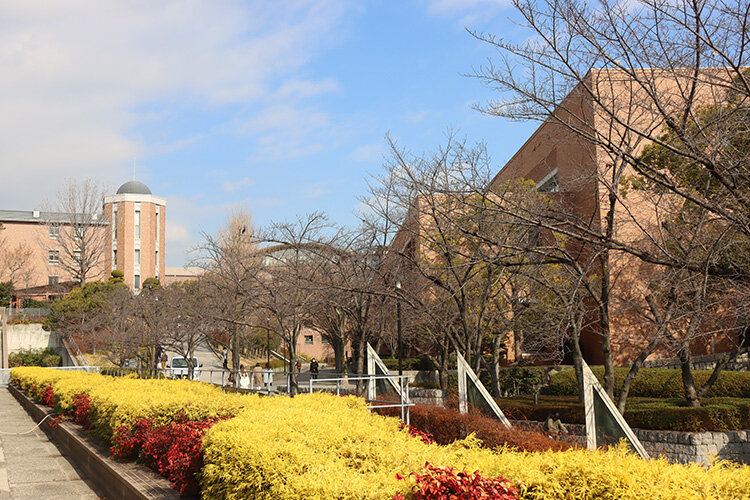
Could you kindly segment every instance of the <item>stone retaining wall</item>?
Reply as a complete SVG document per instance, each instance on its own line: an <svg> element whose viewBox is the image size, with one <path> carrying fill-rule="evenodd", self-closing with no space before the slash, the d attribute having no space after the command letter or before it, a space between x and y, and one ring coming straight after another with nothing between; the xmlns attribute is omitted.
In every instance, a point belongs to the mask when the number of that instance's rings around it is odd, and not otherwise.
<svg viewBox="0 0 750 500"><path fill-rule="evenodd" d="M719 432L708 432L694 433L686 432L632 429L651 457L661 456L674 463L696 463L709 466L713 457L738 463L750 464L750 430ZM566 439L581 446L586 446L585 433L585 426L576 424L564 424L569 433ZM534 421L510 421L515 425L524 426L543 431L543 423Z"/></svg>

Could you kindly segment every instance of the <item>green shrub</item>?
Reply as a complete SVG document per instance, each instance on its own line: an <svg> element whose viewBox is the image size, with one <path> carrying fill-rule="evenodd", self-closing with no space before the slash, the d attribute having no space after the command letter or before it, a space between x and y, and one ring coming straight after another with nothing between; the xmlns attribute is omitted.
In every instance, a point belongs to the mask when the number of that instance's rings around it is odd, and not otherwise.
<svg viewBox="0 0 750 500"><path fill-rule="evenodd" d="M664 399L660 398L629 398L624 418L634 428L691 432L740 430L750 428L750 400L737 398L706 398L701 407L693 408L685 406L683 398ZM568 423L585 424L583 404L579 403L576 396L540 396L538 405L534 405L532 397L520 396L514 398L498 399L499 406L510 418L543 421L551 414L558 412L562 421Z"/></svg>
<svg viewBox="0 0 750 500"><path fill-rule="evenodd" d="M658 369L642 368L631 386L629 396L636 397L669 398L677 398L684 397L684 391L681 376L681 371L676 369ZM706 397L729 397L750 398L750 372L722 371ZM550 377L548 393L552 395L578 395L578 389L574 370L565 370ZM615 369L615 390L617 395L629 368L624 367ZM698 388L710 377L711 370L694 370L693 374ZM602 384L604 370L602 366L593 366L592 370Z"/></svg>
<svg viewBox="0 0 750 500"><path fill-rule="evenodd" d="M50 347L43 349L22 349L15 353L9 354L8 359L10 367L31 366L56 367L61 366L62 358Z"/></svg>
<svg viewBox="0 0 750 500"><path fill-rule="evenodd" d="M402 358L402 369L411 371L416 370L420 371L425 370L435 370L436 368L429 358ZM398 358L382 358L382 360L385 365L390 371L398 369Z"/></svg>

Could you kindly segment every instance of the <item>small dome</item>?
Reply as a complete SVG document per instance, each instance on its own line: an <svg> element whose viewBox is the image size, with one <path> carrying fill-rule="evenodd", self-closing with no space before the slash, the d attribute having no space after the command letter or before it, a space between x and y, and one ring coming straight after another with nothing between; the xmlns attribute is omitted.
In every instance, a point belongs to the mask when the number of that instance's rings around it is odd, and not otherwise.
<svg viewBox="0 0 750 500"><path fill-rule="evenodd" d="M120 186L118 190L117 189L117 194L141 194L148 195L152 194L151 190L144 184L138 181L128 181Z"/></svg>

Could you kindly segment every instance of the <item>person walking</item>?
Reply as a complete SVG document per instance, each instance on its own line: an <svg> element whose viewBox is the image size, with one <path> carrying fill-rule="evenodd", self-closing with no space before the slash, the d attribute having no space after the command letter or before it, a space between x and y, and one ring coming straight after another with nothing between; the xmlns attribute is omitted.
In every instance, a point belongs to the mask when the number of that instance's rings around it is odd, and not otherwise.
<svg viewBox="0 0 750 500"><path fill-rule="evenodd" d="M259 363L256 363L252 371L252 386L253 390L258 390L262 389L263 382L262 369Z"/></svg>
<svg viewBox="0 0 750 500"><path fill-rule="evenodd" d="M319 371L319 365L315 358L312 358L311 362L310 363L310 371L311 377L313 380L317 380L318 375Z"/></svg>
<svg viewBox="0 0 750 500"><path fill-rule="evenodd" d="M245 369L244 365L240 365L239 380L239 389L250 389L251 381L250 377L248 373Z"/></svg>
<svg viewBox="0 0 750 500"><path fill-rule="evenodd" d="M226 347L223 349L222 358L222 366L224 370L228 370L228 350Z"/></svg>
<svg viewBox="0 0 750 500"><path fill-rule="evenodd" d="M270 392L270 389L273 383L273 371L271 368L270 363L266 363L265 367L263 371L263 383L266 389Z"/></svg>

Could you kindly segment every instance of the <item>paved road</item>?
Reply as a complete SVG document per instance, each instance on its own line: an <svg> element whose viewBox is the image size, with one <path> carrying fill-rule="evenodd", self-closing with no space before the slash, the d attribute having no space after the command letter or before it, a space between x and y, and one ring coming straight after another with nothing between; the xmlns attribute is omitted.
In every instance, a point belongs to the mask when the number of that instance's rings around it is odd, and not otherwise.
<svg viewBox="0 0 750 500"><path fill-rule="evenodd" d="M10 435L5 433L21 433L33 428L36 424L5 387L0 387L0 500L73 499L96 499L100 498L74 467L49 440L43 431L36 429L30 433L18 436Z"/></svg>

